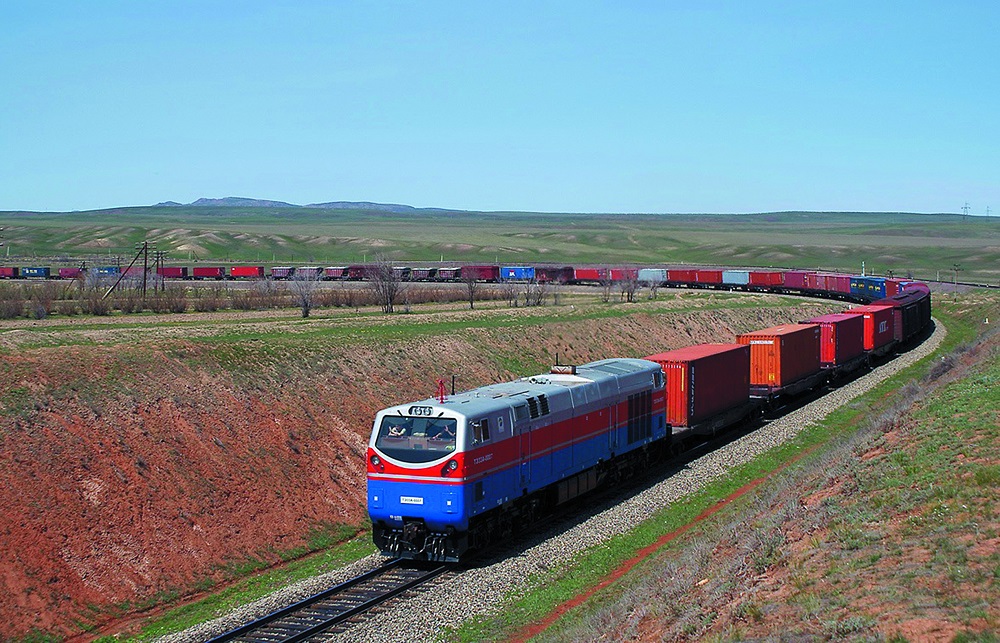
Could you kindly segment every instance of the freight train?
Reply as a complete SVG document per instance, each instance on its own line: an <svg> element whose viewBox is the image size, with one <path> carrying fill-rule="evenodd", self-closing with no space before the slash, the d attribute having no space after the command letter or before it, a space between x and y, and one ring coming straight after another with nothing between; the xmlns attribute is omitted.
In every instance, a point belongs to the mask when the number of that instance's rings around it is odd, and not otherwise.
<svg viewBox="0 0 1000 643"><path fill-rule="evenodd" d="M376 414L367 451L367 504L376 545L386 556L457 563L543 517L554 508L600 486L615 485L635 471L669 457L680 442L693 435L711 435L744 421L790 396L799 395L865 367L874 356L885 356L919 338L931 325L931 296L926 284L911 282L890 297L877 297L868 290L857 299L870 302L841 313L739 335L734 343L698 345L636 359L612 358L577 366L555 366L551 372L447 395L442 388L434 398L394 405ZM838 287L840 276L810 275L801 277ZM770 289L789 284L789 272L767 284Z"/></svg>

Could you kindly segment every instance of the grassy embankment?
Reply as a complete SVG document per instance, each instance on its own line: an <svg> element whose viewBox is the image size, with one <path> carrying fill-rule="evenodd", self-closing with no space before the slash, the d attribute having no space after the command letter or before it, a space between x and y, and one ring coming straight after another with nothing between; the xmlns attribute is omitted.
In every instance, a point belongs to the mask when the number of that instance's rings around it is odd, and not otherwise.
<svg viewBox="0 0 1000 643"><path fill-rule="evenodd" d="M1000 464L996 417L1000 375L996 341L971 353L965 349L984 331L983 320L998 313L997 297L978 295L937 301L935 314L950 331L938 352L801 433L794 440L738 468L626 534L580 556L569 568L553 570L534 580L535 591L509 598L509 608L496 617L472 620L446 638L464 641L505 640L527 625L542 620L562 604L588 592L644 548L694 520L745 485L770 476L765 486L728 506L657 551L648 561L559 620L542 640L572 640L623 631L669 632L681 636L716 635L720 640L792 632L822 636L873 635L881 619L897 641L906 639L897 626L910 615L927 615L953 622L958 632L983 632L999 626L996 606L1000 600L1000 557L995 550L973 551L983 541L995 543L998 535L997 494ZM804 551L789 546L789 524L803 515L787 508L803 507L803 499L840 477L848 481L810 520L821 520ZM751 569L751 575L790 569L791 597L752 591L735 580L734 557ZM883 432L902 427L903 440L887 440ZM916 549L928 556L916 564L908 564ZM886 451L861 461L858 456L874 449ZM809 557L812 550L820 552L818 561Z"/></svg>
<svg viewBox="0 0 1000 643"><path fill-rule="evenodd" d="M83 213L0 213L0 223L13 253L4 262L22 264L64 258L68 265L83 259L95 264L111 262L117 257L130 258L136 243L149 239L178 263L209 262L344 265L371 260L378 252L398 261L438 261L516 264L544 262L571 264L643 263L647 264L680 263L823 269L859 272L863 260L869 273L884 275L890 269L898 276L968 280L995 283L1000 279L1000 223L995 219L941 215L838 213L786 213L754 215L601 215L521 213L419 212L404 215L342 210L250 208L125 208ZM361 236L357 230L373 231Z"/></svg>

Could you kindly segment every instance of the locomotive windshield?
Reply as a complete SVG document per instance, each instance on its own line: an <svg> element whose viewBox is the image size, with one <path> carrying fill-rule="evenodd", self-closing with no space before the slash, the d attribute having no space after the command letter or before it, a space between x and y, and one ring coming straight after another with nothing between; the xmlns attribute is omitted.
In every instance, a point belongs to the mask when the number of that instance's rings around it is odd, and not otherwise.
<svg viewBox="0 0 1000 643"><path fill-rule="evenodd" d="M391 458L410 463L421 463L436 460L454 452L456 448L457 420L452 418L385 416L380 425L375 445L378 449Z"/></svg>

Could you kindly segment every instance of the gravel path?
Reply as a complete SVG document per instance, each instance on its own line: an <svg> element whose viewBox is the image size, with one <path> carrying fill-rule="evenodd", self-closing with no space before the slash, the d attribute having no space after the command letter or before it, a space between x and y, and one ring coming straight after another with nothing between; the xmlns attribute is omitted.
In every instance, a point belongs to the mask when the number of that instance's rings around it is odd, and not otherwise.
<svg viewBox="0 0 1000 643"><path fill-rule="evenodd" d="M409 642L417 640L432 640L446 627L455 626L472 617L490 614L504 609L503 597L531 590L530 577L553 567L564 565L580 552L628 530L660 509L703 487L728 471L789 440L803 429L936 350L946 335L944 327L937 323L934 333L922 344L873 371L774 421L761 428L691 462L667 478L629 497L616 498L608 502L591 517L571 527L555 526L521 543L522 551L501 552L495 557L407 600L401 607L377 614L345 633L326 640L371 643ZM220 619L159 639L163 643L191 643L203 641L377 566L386 559L376 554L344 568L300 583L239 609Z"/></svg>

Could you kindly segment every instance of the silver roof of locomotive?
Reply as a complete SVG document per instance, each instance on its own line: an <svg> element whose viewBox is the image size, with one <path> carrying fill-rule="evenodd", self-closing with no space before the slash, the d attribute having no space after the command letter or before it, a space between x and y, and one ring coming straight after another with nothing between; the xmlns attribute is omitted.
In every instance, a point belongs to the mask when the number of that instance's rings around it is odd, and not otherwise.
<svg viewBox="0 0 1000 643"><path fill-rule="evenodd" d="M470 417L484 415L528 403L528 399L544 395L553 412L586 404L593 400L628 394L634 391L648 386L652 374L661 368L658 364L643 359L612 358L577 366L575 375L547 373L489 385L447 396L443 405L437 397L398 405L386 410L393 410L414 405L429 406L440 410L444 409Z"/></svg>

